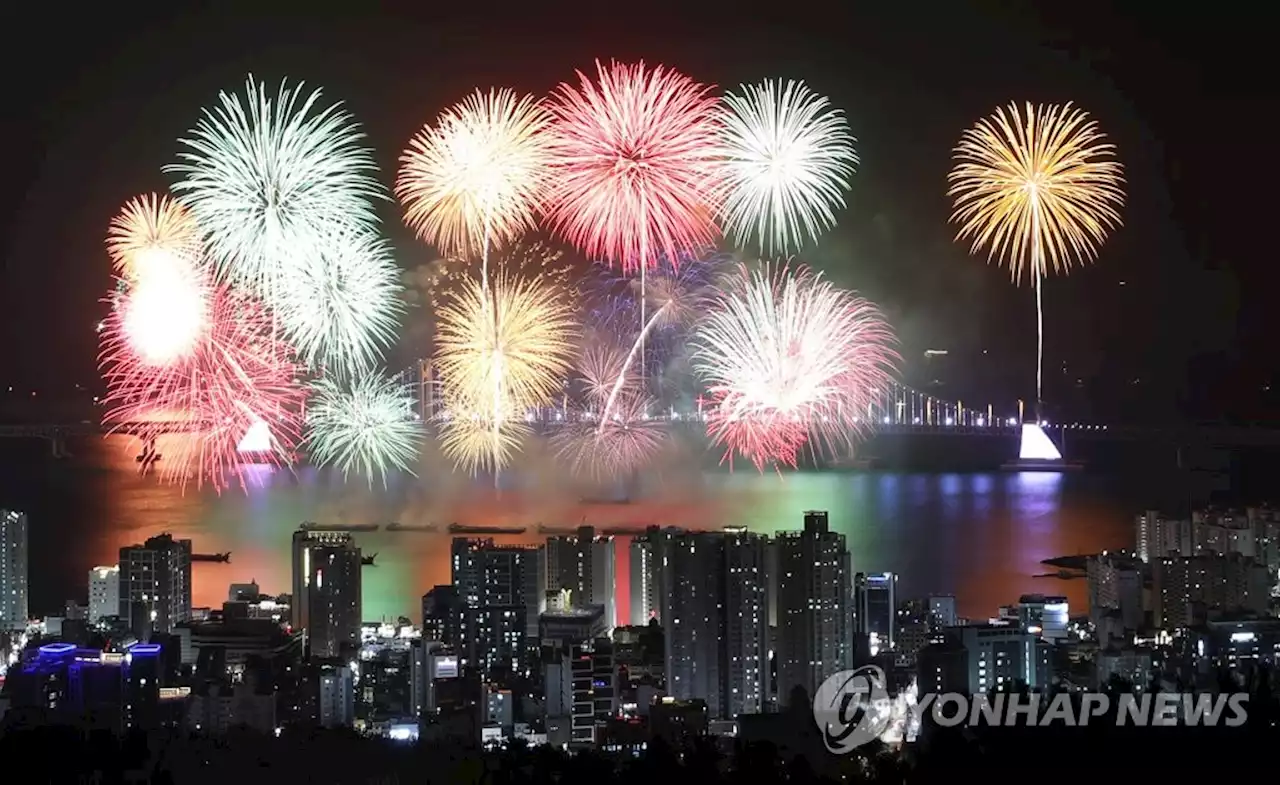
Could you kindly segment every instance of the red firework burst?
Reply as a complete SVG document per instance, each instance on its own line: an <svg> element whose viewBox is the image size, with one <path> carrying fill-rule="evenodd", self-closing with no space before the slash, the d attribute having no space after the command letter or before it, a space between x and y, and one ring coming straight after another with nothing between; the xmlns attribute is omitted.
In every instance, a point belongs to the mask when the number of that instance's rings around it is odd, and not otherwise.
<svg viewBox="0 0 1280 785"><path fill-rule="evenodd" d="M723 194L715 152L718 137L717 102L710 88L668 68L613 63L607 68L597 61L598 82L578 71L580 86L562 83L549 102L554 119L551 136L555 179L547 212L554 230L589 256L618 265L626 272L653 267L661 256L675 260L713 243L720 234L714 220Z"/></svg>
<svg viewBox="0 0 1280 785"><path fill-rule="evenodd" d="M139 459L144 468L157 464L161 478L184 486L193 480L199 487L207 483L220 492L235 480L244 488L248 475L244 470L249 463L288 463L300 438L305 391L298 379L300 370L291 360L295 352L275 335L269 313L258 303L222 287L208 286L208 315L190 353L170 363L150 363L132 344L129 325L131 288L115 296L112 312L101 330L100 366L107 385L105 425L112 433L133 433L146 445ZM241 448L242 439L253 432L255 445ZM267 432L265 443L257 441Z"/></svg>

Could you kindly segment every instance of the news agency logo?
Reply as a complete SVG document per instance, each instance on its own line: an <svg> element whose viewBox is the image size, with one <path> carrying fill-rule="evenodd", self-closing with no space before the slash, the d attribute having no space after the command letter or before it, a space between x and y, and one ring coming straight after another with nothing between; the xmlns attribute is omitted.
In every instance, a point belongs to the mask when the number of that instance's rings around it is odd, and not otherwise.
<svg viewBox="0 0 1280 785"><path fill-rule="evenodd" d="M827 749L834 754L846 754L876 739L887 738L891 729L896 729L893 738L912 738L926 715L939 726L1085 726L1092 721L1113 722L1117 726L1214 726L1239 727L1247 721L1247 693L1221 694L1144 693L1140 695L1122 694L1115 699L1104 693L1062 693L1054 695L1003 693L971 696L953 693L916 695L913 689L892 700L889 696L884 672L876 666L865 666L854 670L838 672L823 682L813 700L813 715Z"/></svg>
<svg viewBox="0 0 1280 785"><path fill-rule="evenodd" d="M883 670L875 666L864 666L854 670L839 672L825 680L816 692L813 702L813 713L815 721L822 732L824 744L829 751L835 754L845 754L882 736L888 728L891 720L891 703Z"/></svg>

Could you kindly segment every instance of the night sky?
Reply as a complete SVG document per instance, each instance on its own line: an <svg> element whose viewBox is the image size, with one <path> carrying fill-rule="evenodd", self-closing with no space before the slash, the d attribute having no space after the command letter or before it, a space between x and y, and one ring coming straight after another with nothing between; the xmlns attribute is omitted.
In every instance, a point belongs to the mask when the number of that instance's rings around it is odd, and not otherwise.
<svg viewBox="0 0 1280 785"><path fill-rule="evenodd" d="M934 375L921 367L925 348L949 350L943 388L972 405L1034 396L1035 318L1033 293L952 241L946 185L951 149L965 128L1003 102L1073 100L1097 117L1128 169L1126 223L1105 245L1096 266L1048 282L1046 293L1046 397L1052 409L1079 418L1167 421L1173 418L1275 420L1278 399L1268 390L1277 369L1271 228L1276 163L1262 143L1275 137L1263 26L1226 18L1214 5L1151 6L1151 16L1120 18L1075 2L1038 19L1026 3L973 3L970 11L933 12L951 3L894 4L896 12L825 11L799 3L776 4L763 16L745 18L742 4L675 14L657 4L600 5L591 15L554 10L574 4L526 4L517 15L496 4L459 4L475 14L344 15L312 10L298 16L241 12L249 3L190 3L148 6L24 7L22 24L8 24L0 176L0 325L0 387L58 397L78 384L96 385L94 325L105 311L99 300L112 284L103 239L110 218L128 198L169 186L161 167L175 160L178 139L222 90L240 90L249 72L275 86L284 77L322 87L364 123L390 186L400 149L418 127L474 87L507 86L542 94L598 57L659 61L719 86L771 77L802 78L847 111L863 161L839 227L803 259L880 303L898 328L910 382ZM387 203L382 216L405 269L436 257L403 228L396 205ZM417 349L406 341L396 352L407 360Z"/></svg>

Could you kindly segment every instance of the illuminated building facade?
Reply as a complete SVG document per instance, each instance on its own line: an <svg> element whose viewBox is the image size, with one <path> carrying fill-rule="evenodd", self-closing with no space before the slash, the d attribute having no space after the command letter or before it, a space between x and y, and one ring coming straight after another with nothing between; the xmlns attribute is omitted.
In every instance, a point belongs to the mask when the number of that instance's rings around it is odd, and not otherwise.
<svg viewBox="0 0 1280 785"><path fill-rule="evenodd" d="M749 532L672 534L668 543L663 579L665 590L661 614L665 636L665 670L669 694L679 700L704 699L713 717L732 719L740 714L764 711L769 703L768 632L769 583L766 570L767 538Z"/></svg>
<svg viewBox="0 0 1280 785"><path fill-rule="evenodd" d="M144 544L120 548L119 556L119 617L127 622L131 631L145 639L150 631L169 635L178 624L190 618L192 601L191 568L192 544L190 540L175 540L169 533L148 539Z"/></svg>
<svg viewBox="0 0 1280 785"><path fill-rule="evenodd" d="M777 537L777 617L777 683L780 702L788 702L794 689L800 686L811 697L826 678L850 667L852 656L850 589L850 557L844 535L830 531L826 511L805 512L803 531L779 533Z"/></svg>
<svg viewBox="0 0 1280 785"><path fill-rule="evenodd" d="M91 568L88 578L88 618L91 624L96 624L104 618L118 615L120 611L120 567L116 565L108 567L104 566Z"/></svg>
<svg viewBox="0 0 1280 785"><path fill-rule="evenodd" d="M342 657L359 647L362 605L361 551L349 533L328 531L300 530L293 534L293 589L292 622L294 629L304 631L307 648L312 656L327 658Z"/></svg>
<svg viewBox="0 0 1280 785"><path fill-rule="evenodd" d="M28 559L28 520L25 513L0 508L0 629L15 629L25 627L28 620Z"/></svg>

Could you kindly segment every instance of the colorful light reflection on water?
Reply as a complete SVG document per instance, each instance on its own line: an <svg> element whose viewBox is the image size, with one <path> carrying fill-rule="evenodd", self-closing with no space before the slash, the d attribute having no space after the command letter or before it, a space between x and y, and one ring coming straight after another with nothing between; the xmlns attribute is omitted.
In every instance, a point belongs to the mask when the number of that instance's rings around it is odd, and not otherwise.
<svg viewBox="0 0 1280 785"><path fill-rule="evenodd" d="M1133 511L1141 507L1098 480L1081 475L802 472L786 475L689 470L689 466L643 483L642 501L626 504L586 502L539 456L493 491L490 480L463 478L429 462L416 477L397 477L385 491L314 467L292 472L259 467L247 493L184 492L137 473L136 446L124 437L76 445L73 461L3 457L5 503L28 509L32 519L33 611L56 612L67 598L84 597L86 572L94 565L115 563L118 548L166 531L193 539L199 553L232 552L231 564L200 563L194 580L196 605L216 606L225 600L228 584L254 579L270 594L289 590L289 535L300 522L438 524L441 533L380 532L356 535L366 554L378 556L365 573L365 616L369 619L419 616L420 596L433 585L449 581L447 524L529 526L525 536L497 536L500 541L537 542L536 525L638 527L651 524L706 528L740 524L760 533L799 527L803 510L828 509L833 527L847 535L855 571L899 571L903 596L955 592L963 613L982 618L1026 592L1066 593L1076 609L1085 603L1084 582L1037 578L1045 558L1129 545ZM619 546L620 618L626 618L627 573L625 537Z"/></svg>

